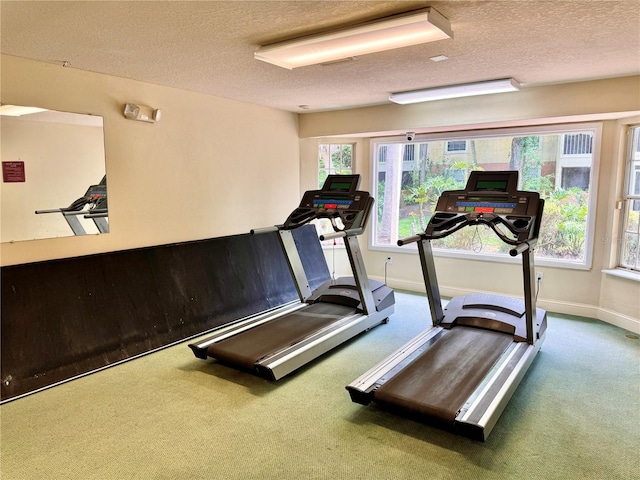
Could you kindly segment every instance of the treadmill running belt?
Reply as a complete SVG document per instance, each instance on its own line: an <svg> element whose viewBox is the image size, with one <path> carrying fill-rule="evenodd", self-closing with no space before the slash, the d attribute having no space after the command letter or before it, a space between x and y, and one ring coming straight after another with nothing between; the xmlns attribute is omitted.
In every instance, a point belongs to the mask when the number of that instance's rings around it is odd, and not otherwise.
<svg viewBox="0 0 640 480"><path fill-rule="evenodd" d="M452 424L456 416L470 396L503 353L513 341L512 335L469 327L457 326L448 331L435 344L380 387L374 394L374 400L384 406L420 416L430 418L444 424Z"/></svg>
<svg viewBox="0 0 640 480"><path fill-rule="evenodd" d="M319 302L287 315L260 325L209 346L206 353L210 356L224 362L248 369L253 369L256 362L268 355L298 342L319 330L350 314L355 313L354 307Z"/></svg>

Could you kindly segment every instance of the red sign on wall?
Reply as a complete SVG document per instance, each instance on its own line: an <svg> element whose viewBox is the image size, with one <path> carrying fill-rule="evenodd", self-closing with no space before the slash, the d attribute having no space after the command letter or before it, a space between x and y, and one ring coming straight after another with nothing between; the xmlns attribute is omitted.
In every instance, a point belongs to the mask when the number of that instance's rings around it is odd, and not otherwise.
<svg viewBox="0 0 640 480"><path fill-rule="evenodd" d="M3 161L2 166L3 182L7 183L14 182L25 182L25 167L23 161Z"/></svg>

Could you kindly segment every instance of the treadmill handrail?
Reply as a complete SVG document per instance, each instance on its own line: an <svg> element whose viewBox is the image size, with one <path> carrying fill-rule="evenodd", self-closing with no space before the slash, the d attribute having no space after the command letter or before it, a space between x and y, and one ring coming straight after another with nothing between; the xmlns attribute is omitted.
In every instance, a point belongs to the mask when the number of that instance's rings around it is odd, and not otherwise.
<svg viewBox="0 0 640 480"><path fill-rule="evenodd" d="M364 209L358 213L356 218L351 225L355 225L355 228L339 228L334 219L341 216L342 212L337 210L332 211L321 209L317 211L313 209L303 209L299 208L295 211L301 212L301 218L297 219L295 224L286 225L282 224L269 227L256 228L250 230L250 234L258 234L267 233L284 230L292 230L300 227L310 222L315 219L324 218L328 218L331 222L334 232L332 233L324 234L319 237L321 241L348 236L357 236L363 233L369 220L371 211L375 201L373 197L368 196L366 204Z"/></svg>
<svg viewBox="0 0 640 480"><path fill-rule="evenodd" d="M60 213L64 211L62 208L57 208L55 209L47 209L35 210L35 214L43 214L56 213Z"/></svg>
<svg viewBox="0 0 640 480"><path fill-rule="evenodd" d="M417 234L415 235L398 239L397 244L399 246L403 246L408 244L417 242L423 239L423 235L421 234Z"/></svg>
<svg viewBox="0 0 640 480"><path fill-rule="evenodd" d="M287 220L284 225L279 226L280 229L293 229L298 228L316 219L321 219L325 218L330 220L334 232L339 232L351 230L355 231L360 230L360 234L364 230L369 219L372 207L375 202L373 198L368 193L365 208L357 212L355 216L352 212L346 212L339 209L329 208L320 208L298 207ZM340 218L345 227L339 227L336 222L336 218ZM352 218L347 217L347 215L354 215Z"/></svg>
<svg viewBox="0 0 640 480"><path fill-rule="evenodd" d="M280 230L280 226L276 225L274 226L266 227L251 229L250 232L251 235L257 234L261 234L273 232Z"/></svg>
<svg viewBox="0 0 640 480"><path fill-rule="evenodd" d="M537 242L537 237L531 238L523 242L518 239L512 239L507 236L497 228L496 223L500 223L508 226L510 225L496 215L491 214L489 215L475 214L477 218L468 218L471 214L457 215L446 223L453 223L450 229L434 234L429 234L425 232L408 237L402 238L397 241L397 246L402 246L419 241L423 239L439 239L448 236L464 227L480 223L488 225L505 243L517 246L510 250L510 255L515 256L528 248L533 247ZM493 218L483 218L489 216Z"/></svg>
<svg viewBox="0 0 640 480"><path fill-rule="evenodd" d="M84 214L84 218L90 219L95 218L107 218L108 216L108 212L104 211L101 212L89 213L85 215Z"/></svg>
<svg viewBox="0 0 640 480"><path fill-rule="evenodd" d="M534 239L523 242L519 244L515 247L509 251L510 256L516 256L520 253L522 253L528 250L532 250L535 246L537 243L538 238L534 238Z"/></svg>
<svg viewBox="0 0 640 480"><path fill-rule="evenodd" d="M500 215L492 213L474 212L463 214L452 214L440 212L436 212L424 233L424 238L433 239L437 239L444 238L465 227L478 224L483 224L488 226L506 243L512 245L519 245L523 240L520 236L527 233L528 229L524 228L519 229ZM519 238L510 238L498 229L498 225L504 225L512 233ZM434 220L441 220L441 223L435 224ZM451 216L448 218L442 218L442 217Z"/></svg>
<svg viewBox="0 0 640 480"><path fill-rule="evenodd" d="M82 210L74 210L64 207L61 208L51 209L35 210L35 214L61 213L65 215L79 215L86 214L92 211L92 209Z"/></svg>
<svg viewBox="0 0 640 480"><path fill-rule="evenodd" d="M320 235L319 238L321 241L334 239L339 238L346 237L347 235L346 231L340 231L336 232L330 233Z"/></svg>
<svg viewBox="0 0 640 480"><path fill-rule="evenodd" d="M365 229L375 201L367 191L357 190L360 180L360 175L346 175L330 174L326 179L322 187L317 190L309 190L305 192L299 205L288 217L283 224L278 227L282 230L289 230L298 228L316 219L329 219L335 232L349 230ZM339 217L343 226L339 226L336 222Z"/></svg>
<svg viewBox="0 0 640 480"><path fill-rule="evenodd" d="M319 215L315 218L329 218L335 233L344 234L344 235L331 236L326 235L321 240L337 238L344 236L356 236L361 235L364 231L368 222L372 208L375 202L374 198L372 196L368 195L366 202L365 208L359 212L355 219L350 224L351 228L342 228L338 227L334 219L338 217L342 219L344 224L344 219L342 218L343 212L338 211L332 212L322 212L322 215Z"/></svg>
<svg viewBox="0 0 640 480"><path fill-rule="evenodd" d="M361 235L365 229L362 228L358 228L354 229L342 230L335 232L326 234L322 234L318 237L321 241L328 240L345 237L350 236L354 236Z"/></svg>

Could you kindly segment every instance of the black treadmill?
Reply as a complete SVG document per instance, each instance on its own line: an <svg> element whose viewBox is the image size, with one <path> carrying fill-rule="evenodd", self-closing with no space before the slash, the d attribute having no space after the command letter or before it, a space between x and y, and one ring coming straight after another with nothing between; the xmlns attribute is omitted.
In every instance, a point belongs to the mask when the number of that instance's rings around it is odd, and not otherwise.
<svg viewBox="0 0 640 480"><path fill-rule="evenodd" d="M107 179L105 174L99 184L90 186L83 196L74 201L67 207L52 209L36 210L34 214L42 214L61 213L63 217L75 235L85 235L87 234L78 217L83 216L84 218L91 219L100 233L109 233L107 193ZM88 206L88 210L84 208Z"/></svg>
<svg viewBox="0 0 640 480"><path fill-rule="evenodd" d="M282 225L254 230L252 234L277 232L299 295L299 301L249 318L220 329L212 336L189 346L198 358L206 359L210 357L240 369L251 371L271 380L278 380L354 336L386 321L393 312L395 303L393 291L381 283L367 278L357 238L364 230L375 200L367 192L358 190L360 175L329 175L321 190L306 191L299 205ZM328 218L335 232L319 237L323 240L343 237L353 276L327 281L312 292L291 232L317 218Z"/></svg>
<svg viewBox="0 0 640 480"><path fill-rule="evenodd" d="M486 440L508 402L542 345L546 329L546 311L536 307L534 255L544 204L538 193L517 190L518 171L472 171L464 190L444 191L438 201L434 214L423 233L397 242L399 246L417 242L433 325L362 376L346 387L353 401L365 405L373 402L394 412L482 441ZM488 225L510 247L510 256L521 254L524 292L524 300L496 295L479 293L453 298L443 310L432 253L431 240L445 237L462 228L480 224Z"/></svg>

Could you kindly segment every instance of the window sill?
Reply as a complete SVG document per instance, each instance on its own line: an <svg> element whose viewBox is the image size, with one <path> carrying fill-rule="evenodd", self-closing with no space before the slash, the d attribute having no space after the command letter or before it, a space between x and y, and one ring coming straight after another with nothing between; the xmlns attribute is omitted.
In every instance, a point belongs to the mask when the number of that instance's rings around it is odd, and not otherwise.
<svg viewBox="0 0 640 480"><path fill-rule="evenodd" d="M640 282L640 272L634 272L622 269L610 269L606 270L602 270L602 273L609 275L627 279L633 281Z"/></svg>
<svg viewBox="0 0 640 480"><path fill-rule="evenodd" d="M522 261L520 256L512 257L506 252L500 253L477 253L466 251L458 251L434 248L433 253L433 257L451 258L496 263L503 263L520 264ZM535 256L535 268L557 268L575 270L590 270L590 266L582 262L541 257ZM391 245L387 246L377 246L369 245L369 250L398 253L407 253L417 255L418 251L416 245L405 247L399 247Z"/></svg>

